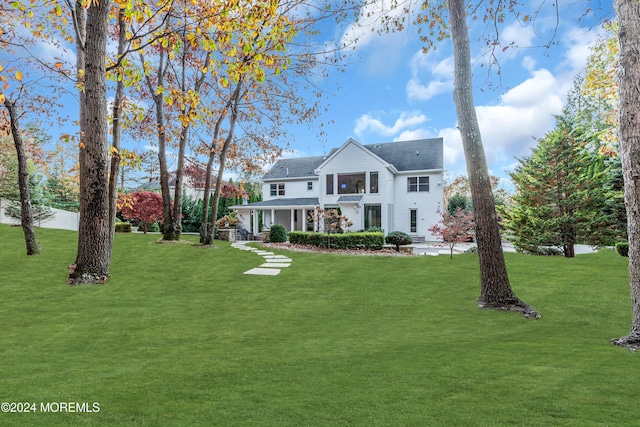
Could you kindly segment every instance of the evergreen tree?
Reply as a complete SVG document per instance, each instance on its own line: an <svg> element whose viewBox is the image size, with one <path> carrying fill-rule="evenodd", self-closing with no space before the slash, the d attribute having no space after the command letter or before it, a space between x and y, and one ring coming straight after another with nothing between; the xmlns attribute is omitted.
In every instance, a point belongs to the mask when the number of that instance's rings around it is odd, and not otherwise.
<svg viewBox="0 0 640 427"><path fill-rule="evenodd" d="M572 122L566 116L557 118L556 128L543 138L530 157L520 160L520 165L510 174L518 192L513 198L513 207L505 213L505 225L515 246L526 251L537 251L538 246L545 245L559 247L567 258L575 256L574 245L578 243L597 245L611 244L615 233L611 210L607 208L611 193L608 187L610 172L606 157L594 154L587 149L589 142L582 131L574 126Z"/></svg>
<svg viewBox="0 0 640 427"><path fill-rule="evenodd" d="M460 208L464 213L468 213L473 209L471 197L461 194L456 194L448 200L447 207L447 212L452 215Z"/></svg>

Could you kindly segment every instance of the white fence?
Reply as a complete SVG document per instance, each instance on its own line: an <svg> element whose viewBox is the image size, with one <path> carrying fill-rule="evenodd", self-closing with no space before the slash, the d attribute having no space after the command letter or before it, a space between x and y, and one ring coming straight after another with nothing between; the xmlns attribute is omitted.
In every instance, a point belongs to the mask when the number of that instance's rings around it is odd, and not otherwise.
<svg viewBox="0 0 640 427"><path fill-rule="evenodd" d="M34 224L37 227L46 228L61 229L77 231L79 222L79 213L66 211L54 208L49 208L54 212L55 216L49 220L43 221L35 221ZM5 209L10 203L8 200L0 199L0 223L7 224L20 224L20 221L10 217L4 213Z"/></svg>

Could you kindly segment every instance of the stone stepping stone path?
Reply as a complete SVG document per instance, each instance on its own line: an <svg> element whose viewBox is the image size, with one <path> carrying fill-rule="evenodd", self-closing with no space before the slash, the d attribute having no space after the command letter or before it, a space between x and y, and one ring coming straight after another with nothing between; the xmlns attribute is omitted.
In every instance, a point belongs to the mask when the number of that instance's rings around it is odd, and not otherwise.
<svg viewBox="0 0 640 427"><path fill-rule="evenodd" d="M247 242L234 242L231 246L238 249L246 251L250 251L262 257L264 262L259 267L248 270L243 274L254 275L260 275L273 276L279 274L282 268L286 268L290 266L292 261L291 259L283 255L276 255L272 252L258 249L246 245Z"/></svg>

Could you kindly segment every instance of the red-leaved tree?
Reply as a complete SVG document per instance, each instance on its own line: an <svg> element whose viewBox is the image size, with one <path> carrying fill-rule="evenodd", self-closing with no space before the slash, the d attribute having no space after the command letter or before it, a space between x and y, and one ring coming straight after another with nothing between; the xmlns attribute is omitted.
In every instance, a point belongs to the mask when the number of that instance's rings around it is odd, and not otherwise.
<svg viewBox="0 0 640 427"><path fill-rule="evenodd" d="M453 250L457 244L467 242L474 237L475 227L474 216L473 212L466 212L460 208L452 213L446 212L442 213L441 221L428 229L434 235L442 238L443 242L450 248L450 259L453 255Z"/></svg>
<svg viewBox="0 0 640 427"><path fill-rule="evenodd" d="M148 191L137 191L133 193L121 195L118 200L118 207L123 217L130 220L138 220L143 231L146 235L150 225L159 220L163 220L163 205L162 197L156 193Z"/></svg>

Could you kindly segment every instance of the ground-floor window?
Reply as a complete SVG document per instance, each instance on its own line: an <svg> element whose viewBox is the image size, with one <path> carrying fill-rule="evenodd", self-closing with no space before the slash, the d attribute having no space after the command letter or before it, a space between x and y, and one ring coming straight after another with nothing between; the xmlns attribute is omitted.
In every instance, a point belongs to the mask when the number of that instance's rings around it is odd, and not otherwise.
<svg viewBox="0 0 640 427"><path fill-rule="evenodd" d="M365 214L364 223L364 229L366 230L370 228L375 227L382 228L381 215L381 205L364 205L364 216Z"/></svg>
<svg viewBox="0 0 640 427"><path fill-rule="evenodd" d="M416 233L417 231L417 209L410 209L410 232L412 233Z"/></svg>

